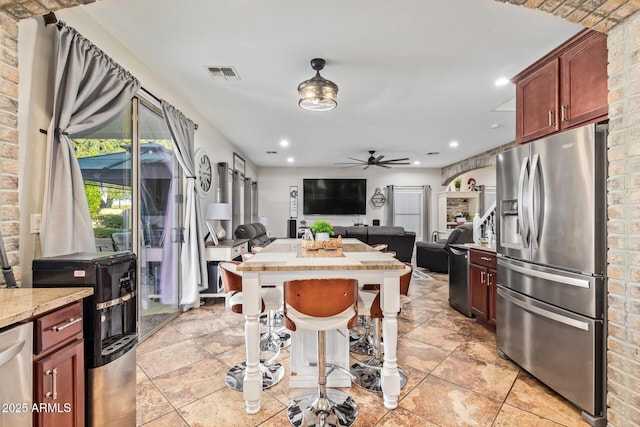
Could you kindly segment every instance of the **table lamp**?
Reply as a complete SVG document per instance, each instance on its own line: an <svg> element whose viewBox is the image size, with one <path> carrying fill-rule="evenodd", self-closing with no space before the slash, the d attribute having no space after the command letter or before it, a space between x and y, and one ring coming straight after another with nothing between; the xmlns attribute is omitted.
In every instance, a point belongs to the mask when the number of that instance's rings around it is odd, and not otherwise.
<svg viewBox="0 0 640 427"><path fill-rule="evenodd" d="M231 220L230 204L226 203L211 203L207 205L206 220L206 224L215 245L218 245L219 240L225 239L226 233L223 227L221 226L220 221L225 220ZM213 226L207 221L215 221Z"/></svg>

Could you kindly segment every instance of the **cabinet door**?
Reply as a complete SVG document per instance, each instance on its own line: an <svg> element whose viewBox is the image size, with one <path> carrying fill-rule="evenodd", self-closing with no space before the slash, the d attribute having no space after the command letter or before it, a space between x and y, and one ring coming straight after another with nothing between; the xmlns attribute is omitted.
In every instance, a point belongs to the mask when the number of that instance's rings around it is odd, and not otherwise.
<svg viewBox="0 0 640 427"><path fill-rule="evenodd" d="M494 269L488 269L487 273L488 289L488 318L489 324L495 327L496 325L496 307L497 285L497 271Z"/></svg>
<svg viewBox="0 0 640 427"><path fill-rule="evenodd" d="M481 319L488 320L487 279L487 268L473 264L469 264L470 305L471 312Z"/></svg>
<svg viewBox="0 0 640 427"><path fill-rule="evenodd" d="M34 364L34 377L35 381L34 402L38 409L34 414L34 423L36 427L57 427L61 426L78 427L84 427L84 363L83 340L78 340L38 360Z"/></svg>
<svg viewBox="0 0 640 427"><path fill-rule="evenodd" d="M606 34L593 32L590 36L560 56L561 80L561 103L560 120L562 129L570 127L600 118L604 118L608 112L607 66L608 58Z"/></svg>
<svg viewBox="0 0 640 427"><path fill-rule="evenodd" d="M557 114L559 105L559 59L555 59L516 83L516 142L521 143L529 141L559 130L559 119Z"/></svg>

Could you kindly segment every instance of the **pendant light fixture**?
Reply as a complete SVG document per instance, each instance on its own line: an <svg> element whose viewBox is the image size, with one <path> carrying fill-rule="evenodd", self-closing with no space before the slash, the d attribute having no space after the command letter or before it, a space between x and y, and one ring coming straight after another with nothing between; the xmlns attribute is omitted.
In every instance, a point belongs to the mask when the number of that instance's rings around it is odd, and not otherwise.
<svg viewBox="0 0 640 427"><path fill-rule="evenodd" d="M298 86L299 100L299 106L305 110L318 111L326 111L334 109L337 105L336 99L338 91L338 86L334 83L324 78L320 75L320 71L325 67L325 60L320 58L315 58L311 60L311 66L316 71L316 75L312 78L303 82Z"/></svg>

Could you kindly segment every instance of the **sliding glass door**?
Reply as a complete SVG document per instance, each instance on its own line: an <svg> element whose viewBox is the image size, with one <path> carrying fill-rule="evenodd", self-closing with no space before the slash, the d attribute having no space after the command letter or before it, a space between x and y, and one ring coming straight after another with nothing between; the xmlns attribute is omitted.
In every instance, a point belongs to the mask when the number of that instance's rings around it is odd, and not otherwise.
<svg viewBox="0 0 640 427"><path fill-rule="evenodd" d="M139 237L138 235L141 292L140 299L141 317L140 330L143 337L151 333L162 325L179 310L179 256L181 237L181 219L182 201L181 170L173 152L173 143L159 107L139 99L137 104L138 146L138 175Z"/></svg>
<svg viewBox="0 0 640 427"><path fill-rule="evenodd" d="M96 240L96 251L133 251L138 258L139 335L144 339L178 313L179 305L179 256L181 236L182 187L181 170L175 157L171 138L159 106L140 98L136 98L111 122L102 128L83 135L74 135L72 140L85 183L85 188L93 221Z"/></svg>

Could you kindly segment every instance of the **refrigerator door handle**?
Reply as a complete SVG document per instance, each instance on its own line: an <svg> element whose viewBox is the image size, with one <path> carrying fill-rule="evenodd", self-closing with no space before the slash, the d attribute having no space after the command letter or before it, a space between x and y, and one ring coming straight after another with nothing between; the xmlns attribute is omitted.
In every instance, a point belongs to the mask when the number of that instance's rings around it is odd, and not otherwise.
<svg viewBox="0 0 640 427"><path fill-rule="evenodd" d="M541 226L540 222L544 195L540 182L540 176L538 172L539 168L540 160L539 154L534 154L532 158L530 173L530 178L528 187L528 208L531 238L530 236L531 245L535 249L539 249L540 243L540 232ZM536 195L539 196L536 201Z"/></svg>
<svg viewBox="0 0 640 427"><path fill-rule="evenodd" d="M580 321L548 311L519 300L507 294L500 289L496 291L501 297L513 304L526 311L546 318L553 321L564 324L571 327L587 331L590 331L589 323Z"/></svg>
<svg viewBox="0 0 640 427"><path fill-rule="evenodd" d="M568 277L562 275L546 272L524 267L511 263L500 264L506 268L506 269L514 271L521 274L531 276L545 280L577 287L589 289L591 283L587 280Z"/></svg>
<svg viewBox="0 0 640 427"><path fill-rule="evenodd" d="M528 174L529 161L529 157L523 157L518 183L518 192L517 196L518 204L518 224L523 248L528 248L529 244L529 230L528 221L525 221L525 218L523 210L524 208L523 204L522 204L525 186L525 180Z"/></svg>

